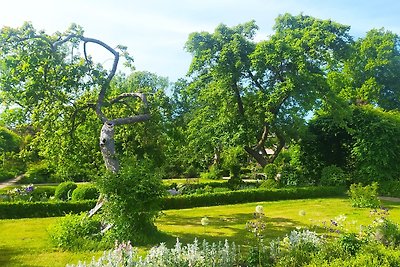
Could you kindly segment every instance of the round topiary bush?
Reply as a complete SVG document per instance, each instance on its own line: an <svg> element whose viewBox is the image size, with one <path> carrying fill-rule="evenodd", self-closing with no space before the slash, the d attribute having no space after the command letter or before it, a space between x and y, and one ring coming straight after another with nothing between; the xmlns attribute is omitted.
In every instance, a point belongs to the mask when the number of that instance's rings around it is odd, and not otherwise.
<svg viewBox="0 0 400 267"><path fill-rule="evenodd" d="M76 188L72 193L72 200L76 201L83 200L88 200L97 199L99 196L99 191L95 186L91 184L86 184L88 185L83 185Z"/></svg>
<svg viewBox="0 0 400 267"><path fill-rule="evenodd" d="M69 182L64 182L59 184L56 189L54 197L57 199L62 200L69 200L72 196L73 191L77 188L77 184L71 181L67 181Z"/></svg>

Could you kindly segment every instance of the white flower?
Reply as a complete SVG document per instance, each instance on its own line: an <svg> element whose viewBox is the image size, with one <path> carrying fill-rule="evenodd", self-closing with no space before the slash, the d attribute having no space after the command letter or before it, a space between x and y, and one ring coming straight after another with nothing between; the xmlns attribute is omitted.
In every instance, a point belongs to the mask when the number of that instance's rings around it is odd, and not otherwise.
<svg viewBox="0 0 400 267"><path fill-rule="evenodd" d="M344 222L347 218L346 216L342 214L342 215L337 216L335 219L336 222L340 223Z"/></svg>
<svg viewBox="0 0 400 267"><path fill-rule="evenodd" d="M264 209L263 206L259 205L257 205L255 209L256 213L259 214L263 214L264 213Z"/></svg>
<svg viewBox="0 0 400 267"><path fill-rule="evenodd" d="M209 223L209 219L207 217L203 217L201 220L201 224L204 226L208 225Z"/></svg>

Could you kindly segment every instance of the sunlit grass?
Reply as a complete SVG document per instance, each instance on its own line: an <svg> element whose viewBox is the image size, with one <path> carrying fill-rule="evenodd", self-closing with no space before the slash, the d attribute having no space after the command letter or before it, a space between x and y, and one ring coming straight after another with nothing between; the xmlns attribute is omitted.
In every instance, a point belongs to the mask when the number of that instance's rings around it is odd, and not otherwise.
<svg viewBox="0 0 400 267"><path fill-rule="evenodd" d="M267 226L265 234L267 240L282 236L299 227L312 229L320 233L329 234L323 227L323 221L328 222L341 214L347 217L343 227L355 232L359 231L360 225L369 225L375 217L370 216L370 209L357 209L352 207L347 199L335 198L328 199L294 200L241 204L178 210L172 210L164 211L164 215L157 220L157 226L164 233L160 238L160 242L166 242L168 246L173 246L177 237L184 243L191 242L196 238L200 240L205 239L211 242L223 241L227 239L231 242L245 246L254 242L254 237L245 228L246 221L253 219L253 214L257 205L263 205L265 214ZM51 246L47 230L50 225L55 223L58 218L44 218L36 219L0 220L0 266L64 266L68 263L76 263L80 260L89 260L94 256L98 257L103 252L71 252L59 251ZM384 206L390 209L389 218L400 224L400 203L384 202ZM206 227L201 225L201 218L206 216L209 218L209 223Z"/></svg>
<svg viewBox="0 0 400 267"><path fill-rule="evenodd" d="M212 241L217 241L227 239L236 243L245 245L253 236L245 227L246 222L253 219L253 214L257 205L261 205L264 207L265 219L267 226L265 237L271 239L283 236L293 230L299 228L306 228L330 235L332 234L324 228L324 222L329 226L330 220L342 215L346 216L342 229L354 232L358 232L361 225L365 226L371 224L375 217L370 215L370 209L358 209L352 207L347 199L337 198L330 198L328 199L293 200L251 203L180 210L171 210L165 211L163 216L158 221L158 225L159 229L173 236L178 236L183 242L191 242L195 237ZM400 203L393 203L385 202L384 205L390 208L390 213L389 218L396 222L400 223ZM209 224L205 227L201 225L201 218L205 216L209 218Z"/></svg>

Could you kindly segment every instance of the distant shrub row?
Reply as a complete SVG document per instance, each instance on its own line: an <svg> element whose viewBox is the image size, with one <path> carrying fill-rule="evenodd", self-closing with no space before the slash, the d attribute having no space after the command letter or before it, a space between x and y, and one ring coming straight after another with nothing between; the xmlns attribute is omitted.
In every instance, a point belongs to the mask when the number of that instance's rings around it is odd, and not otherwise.
<svg viewBox="0 0 400 267"><path fill-rule="evenodd" d="M252 202L297 199L318 198L327 197L344 196L346 191L346 187L339 187L328 186L324 187L309 187L293 188L271 189L253 189L233 191L212 193L208 193L199 195L182 195L167 197L163 198L163 209L177 209L210 206L233 204Z"/></svg>
<svg viewBox="0 0 400 267"><path fill-rule="evenodd" d="M79 213L83 211L87 211L94 207L97 201L95 200L84 200L86 201L72 202L7 202L0 202L0 219L32 218L62 216L69 213Z"/></svg>
<svg viewBox="0 0 400 267"><path fill-rule="evenodd" d="M346 191L345 187L304 187L301 188L265 189L260 189L242 190L225 192L209 193L198 195L181 195L164 197L162 201L162 206L164 210L173 209L178 209L222 205L243 203L252 202L297 199L318 198L329 197L344 196ZM56 216L62 216L69 213L77 213L89 210L95 206L96 200L86 200L82 201L60 202L6 202L0 203L0 219L13 218L47 217Z"/></svg>

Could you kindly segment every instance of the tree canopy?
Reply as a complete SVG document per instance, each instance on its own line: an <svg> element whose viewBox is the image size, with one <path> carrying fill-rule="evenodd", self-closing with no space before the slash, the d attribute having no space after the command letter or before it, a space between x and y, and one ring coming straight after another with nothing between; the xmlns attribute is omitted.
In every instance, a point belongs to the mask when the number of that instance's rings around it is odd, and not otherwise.
<svg viewBox="0 0 400 267"><path fill-rule="evenodd" d="M328 72L341 69L350 50L352 39L348 33L349 27L330 21L319 20L305 15L294 16L287 14L277 17L274 28L275 32L268 40L257 42L253 41L257 28L254 21L229 28L225 25L218 26L213 34L203 32L191 34L185 48L194 56L189 72L191 81L189 92L193 97L191 120L188 127L192 142L202 144L201 148L212 152L211 147L239 145L262 166L274 161L279 152L293 138L304 123L307 113L331 103L335 97L328 83ZM266 152L267 147L273 148L274 152L271 156Z"/></svg>

